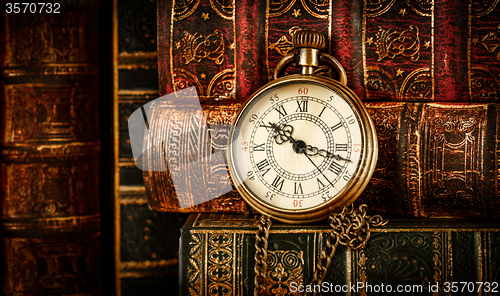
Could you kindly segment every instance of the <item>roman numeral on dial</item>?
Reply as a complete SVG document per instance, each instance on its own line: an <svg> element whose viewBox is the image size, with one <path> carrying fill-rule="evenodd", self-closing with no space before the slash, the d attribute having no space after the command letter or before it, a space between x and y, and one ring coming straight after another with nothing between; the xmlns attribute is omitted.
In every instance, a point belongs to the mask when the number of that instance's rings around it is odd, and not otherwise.
<svg viewBox="0 0 500 296"><path fill-rule="evenodd" d="M327 107L323 107L322 111L319 113L318 117L322 117L321 116L326 108Z"/></svg>
<svg viewBox="0 0 500 296"><path fill-rule="evenodd" d="M272 131L271 130L269 127L263 124L260 124L259 127L264 127L267 131L268 132Z"/></svg>
<svg viewBox="0 0 500 296"><path fill-rule="evenodd" d="M335 125L331 127L332 131L334 131L342 127L343 126L342 122L340 122Z"/></svg>
<svg viewBox="0 0 500 296"><path fill-rule="evenodd" d="M265 143L259 144L254 143L253 150L254 151L265 151L265 146L264 148Z"/></svg>
<svg viewBox="0 0 500 296"><path fill-rule="evenodd" d="M279 116L280 119L285 116L287 115L287 114L286 110L285 110L283 105L282 105L277 108L274 109L278 112Z"/></svg>
<svg viewBox="0 0 500 296"><path fill-rule="evenodd" d="M334 161L332 161L332 162L328 168L328 170L329 170L336 174L337 175L339 175L342 169L342 166Z"/></svg>
<svg viewBox="0 0 500 296"><path fill-rule="evenodd" d="M335 146L335 150L338 151L348 151L348 144L342 144L336 143Z"/></svg>
<svg viewBox="0 0 500 296"><path fill-rule="evenodd" d="M298 105L298 107L295 112L308 112L308 101L306 100L302 101L296 101Z"/></svg>
<svg viewBox="0 0 500 296"><path fill-rule="evenodd" d="M325 187L324 183L322 182L321 181L318 177L317 180L317 181L319 189L323 189L321 188Z"/></svg>
<svg viewBox="0 0 500 296"><path fill-rule="evenodd" d="M273 186L277 189L281 191L283 187L284 181L284 179L280 176L278 174L278 177L277 175L272 183L272 187Z"/></svg>
<svg viewBox="0 0 500 296"><path fill-rule="evenodd" d="M303 191L302 186L300 182L294 182L294 194L303 194Z"/></svg>
<svg viewBox="0 0 500 296"><path fill-rule="evenodd" d="M263 176L270 170L269 163L267 159L265 159L258 163L257 162L257 167L259 171L260 171L262 176Z"/></svg>

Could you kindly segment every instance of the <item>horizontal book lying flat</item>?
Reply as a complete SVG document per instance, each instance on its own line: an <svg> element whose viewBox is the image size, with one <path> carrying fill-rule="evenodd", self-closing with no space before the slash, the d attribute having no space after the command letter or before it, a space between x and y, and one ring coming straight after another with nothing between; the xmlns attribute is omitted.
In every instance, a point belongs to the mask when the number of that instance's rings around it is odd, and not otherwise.
<svg viewBox="0 0 500 296"><path fill-rule="evenodd" d="M355 250L342 246L337 249L321 288L323 292L333 292L337 295L362 295L390 290L397 295L424 295L430 292L445 295L458 288L462 292L488 293L499 290L500 252L496 246L500 243L499 223L487 222L466 223L441 219L427 219L411 220L392 220L385 227L372 229L370 238L365 247ZM181 231L180 261L179 266L181 295L217 295L217 290L224 291L224 295L253 295L254 286L255 242L258 216L192 214ZM315 289L309 285L330 229L325 223L306 227L277 224L270 227L268 253L267 292L274 295L300 295L300 290Z"/></svg>
<svg viewBox="0 0 500 296"><path fill-rule="evenodd" d="M498 161L500 153L499 106L493 103L474 104L379 102L365 104L376 126L379 149L378 161L373 177L358 201L366 204L377 213L384 217L413 218L457 218L500 219L499 190L499 168ZM214 104L202 110L189 109L175 110L167 106L156 109L157 115L151 122L151 130L157 129L156 134L163 136L165 150L149 149L148 164L171 162L178 165L167 167L168 171L150 171L145 167L144 176L150 207L157 211L247 213L251 211L236 191L232 189L225 158L228 129L211 130L210 123L229 124L239 108L232 105ZM179 199L196 204L196 200L208 194L217 198L186 208L180 208ZM176 185L190 190L176 191Z"/></svg>

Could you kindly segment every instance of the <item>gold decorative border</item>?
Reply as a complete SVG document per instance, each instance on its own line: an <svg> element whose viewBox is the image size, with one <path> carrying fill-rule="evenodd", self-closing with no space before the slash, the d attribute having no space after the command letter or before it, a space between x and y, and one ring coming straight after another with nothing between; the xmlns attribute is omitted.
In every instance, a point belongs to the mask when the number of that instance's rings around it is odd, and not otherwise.
<svg viewBox="0 0 500 296"><path fill-rule="evenodd" d="M226 16L223 12L219 11L216 6L214 2L214 1L218 1L216 0L211 0L209 1L212 8L219 16L227 20L233 20L233 23L235 18L234 11L235 1L233 2L232 3L233 12L231 17Z"/></svg>
<svg viewBox="0 0 500 296"><path fill-rule="evenodd" d="M120 268L123 270L149 269L154 268L162 268L167 267L174 266L178 265L178 259L173 259L169 260L165 260L153 261L148 260L144 261L124 261L120 263Z"/></svg>
<svg viewBox="0 0 500 296"><path fill-rule="evenodd" d="M499 0L494 0L494 1L487 10L484 11L478 14L475 14L470 10L469 16L470 16L473 18L478 18L488 14L495 9L496 6L499 2ZM469 4L469 9L473 9L472 8L474 3L471 4L473 5ZM471 28L469 24L469 29ZM490 1L491 3L491 0Z"/></svg>
<svg viewBox="0 0 500 296"><path fill-rule="evenodd" d="M175 0L173 0L172 3L172 13L171 11L172 20L179 21L188 17L196 10L200 2L200 0L182 1L178 1L184 4L185 4L186 8L184 11L180 12L181 13L175 11L176 5ZM189 7L189 4L191 4L191 7ZM187 5L185 3L188 2Z"/></svg>
<svg viewBox="0 0 500 296"><path fill-rule="evenodd" d="M133 52L131 53L127 52L123 52L119 53L118 58L118 68L127 70L140 69L144 69L148 70L153 69L157 69L158 67L157 56L157 52L155 51L153 52Z"/></svg>
<svg viewBox="0 0 500 296"><path fill-rule="evenodd" d="M307 12L311 15L316 18L324 19L328 19L331 20L331 14L332 8L331 10L332 1L334 0L330 0L329 3L328 15L322 15L315 12L307 5L306 1L313 2L310 0L300 0L302 5ZM331 26L331 22L329 22L329 29Z"/></svg>
<svg viewBox="0 0 500 296"><path fill-rule="evenodd" d="M224 295L243 295L244 284L242 286L243 264L244 263L241 259L243 255L243 248L245 237L242 233L235 232L231 229L227 229L213 232L198 232L198 229L192 228L189 232L190 239L189 246L189 253L187 267L187 285L190 295L207 295L212 296L219 295L212 292L217 288L227 289ZM249 232L253 234L256 232Z"/></svg>
<svg viewBox="0 0 500 296"><path fill-rule="evenodd" d="M127 52L123 52L119 53L119 59L123 61L124 60L131 60L144 59L148 59L156 61L157 57L157 53L156 51L154 52L130 52L132 53Z"/></svg>
<svg viewBox="0 0 500 296"><path fill-rule="evenodd" d="M268 82L272 80L272 74L274 70L270 70L269 61L270 53L273 49L276 50L276 45L269 41L269 19L277 17L282 15L289 11L295 4L297 0L292 0L286 8L280 11L274 13L270 12L270 3L273 0L267 0L266 3L265 31L265 73L268 77L267 78ZM319 19L327 19L328 36L327 37L329 41L331 47L332 31L332 10L333 0L329 0L328 14L322 15L316 13L309 8L306 4L306 0L300 0L302 7L312 16ZM296 25L295 26L291 26L289 30L290 34L293 33L294 29L301 28ZM286 36L283 36L282 42L289 42ZM328 49L328 53L331 54L331 48Z"/></svg>
<svg viewBox="0 0 500 296"><path fill-rule="evenodd" d="M112 93L113 101L112 105L113 111L113 152L114 174L113 183L114 193L114 231L115 235L114 240L115 281L115 292L117 296L121 296L121 273L120 264L121 258L120 253L121 247L120 242L121 230L119 193L120 189L119 178L119 109L119 97L120 93L118 87L118 58L119 54L118 49L118 0L113 0L112 9L113 26L112 31L112 68L113 82Z"/></svg>
<svg viewBox="0 0 500 296"><path fill-rule="evenodd" d="M479 279L483 282L493 282L494 280L492 273L491 258L492 247L491 242L491 233L488 231L480 231L477 245L477 249L479 256L479 260L480 265L478 269L479 271Z"/></svg>
<svg viewBox="0 0 500 296"><path fill-rule="evenodd" d="M33 230L38 229L42 230L51 229L56 229L62 232L72 231L75 229L81 229L85 227L92 230L99 231L101 219L99 214L93 214L95 215L77 216L67 217L45 218L30 219L30 221L28 222L8 221L10 220L5 219L2 224L5 230Z"/></svg>
<svg viewBox="0 0 500 296"><path fill-rule="evenodd" d="M374 4L379 4L378 11L375 9L370 9L372 10L366 9L369 11L374 11L365 15L368 17L376 17L381 15L388 11L393 5L395 1L396 0L390 0L390 1L384 8L384 4L383 3L389 1L387 0L383 0L381 1L377 1L379 2ZM366 0L364 1L365 7L370 4L371 1L370 0Z"/></svg>
<svg viewBox="0 0 500 296"><path fill-rule="evenodd" d="M480 64L475 66L472 63L472 51L474 44L478 45L479 41L477 36L472 36L472 31L473 21L491 13L497 6L500 0L489 1L490 5L487 9L481 12L474 11L474 7L477 3L471 0L468 6L468 22L467 26L468 30L467 35L467 72L469 99L472 100L478 99L473 96L473 79L474 73L482 72L488 74L490 79L494 81L496 88L496 95L500 94L499 93L498 86L500 82L497 76L494 75L487 69L482 68ZM497 60L500 60L500 51L497 55ZM493 51L486 49L489 51L493 53ZM500 28L500 25L497 26Z"/></svg>
<svg viewBox="0 0 500 296"><path fill-rule="evenodd" d="M138 205L140 206L149 204L147 198L143 197L138 197L136 198L130 198L120 199L119 203L121 204L119 205L127 205L125 206L132 205Z"/></svg>
<svg viewBox="0 0 500 296"><path fill-rule="evenodd" d="M432 241L433 246L432 251L434 255L433 257L434 265L433 269L434 271L434 282L439 284L440 285L439 290L442 290L442 284L443 286L442 279L442 266L441 266L443 254L441 232L437 231L436 230L433 234L433 243ZM432 295L438 296L440 292L436 292Z"/></svg>
<svg viewBox="0 0 500 296"><path fill-rule="evenodd" d="M123 70L130 70L143 69L145 70L158 69L158 67L157 63L152 63L150 64L120 64L118 67L118 69Z"/></svg>
<svg viewBox="0 0 500 296"><path fill-rule="evenodd" d="M282 15L289 11L294 4L295 4L296 0L287 0L282 4L284 4L288 1L290 1L286 7L279 10L277 12L269 13L269 2L272 2L272 0L267 0L267 5L268 9L266 13L269 17L277 17ZM266 36L267 38L267 33ZM267 26L266 27L267 29Z"/></svg>
<svg viewBox="0 0 500 296"><path fill-rule="evenodd" d="M63 64L44 64L44 67L35 68L7 69L2 69L1 72L2 76L12 78L12 77L36 75L97 75L99 72L94 65L73 63L65 63Z"/></svg>

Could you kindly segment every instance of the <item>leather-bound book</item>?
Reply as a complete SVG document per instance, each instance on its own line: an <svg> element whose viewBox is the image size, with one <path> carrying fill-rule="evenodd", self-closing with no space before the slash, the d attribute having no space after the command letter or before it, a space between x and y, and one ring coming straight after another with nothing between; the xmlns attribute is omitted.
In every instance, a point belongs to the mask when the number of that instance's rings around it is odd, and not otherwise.
<svg viewBox="0 0 500 296"><path fill-rule="evenodd" d="M21 12L8 13L9 3L3 2L0 35L1 52L0 65L2 73L1 90L1 125L0 220L3 246L1 255L2 267L0 279L2 295L101 295L99 259L100 237L99 186L99 169L100 147L99 130L98 19L98 1L60 1L51 3L16 3Z"/></svg>
<svg viewBox="0 0 500 296"><path fill-rule="evenodd" d="M274 69L279 60L292 50L291 37L299 29L314 29L324 34L328 41L325 51L338 59L347 72L349 86L363 100L432 101L496 101L500 95L500 83L498 79L500 72L500 34L498 26L500 19L500 6L497 1L380 1L358 0L324 1L297 0L277 1L203 1L183 2L167 0L158 0L158 40L160 95L189 86L195 86L201 98L216 98L243 101L256 89L272 79Z"/></svg>
<svg viewBox="0 0 500 296"><path fill-rule="evenodd" d="M318 288L310 285L327 238L331 231L327 223L307 227L278 224L271 226L268 241L266 284L264 295L303 295L303 291L322 291L324 295L369 295L382 293L400 295L445 295L454 290L470 293L498 291L500 253L497 245L500 241L500 235L494 223L473 223L465 224L442 219L430 221L423 219L391 221L384 228L372 228L370 238L365 246L356 250L341 246L336 250L323 282ZM182 230L180 256L180 291L182 295L238 295L254 295L255 263L254 259L258 217L238 215L224 215L192 214Z"/></svg>
<svg viewBox="0 0 500 296"><path fill-rule="evenodd" d="M358 202L368 204L373 211L386 217L415 218L459 218L500 219L500 211L498 182L500 175L496 159L500 150L498 142L500 136L498 104L492 103L473 104L459 103L430 103L376 102L365 104L376 126L379 148L378 161L373 176ZM180 209L178 196L186 199L185 192L177 193L173 182L182 182L184 188L189 188L192 196L200 196L215 186L214 179L220 183L228 178L224 158L215 163L211 157L212 149L208 125L202 119L200 110L198 121L191 121L191 125L183 126L176 121L167 121L168 111L159 110L162 116L156 118L151 126L163 125L164 131L165 147L175 146L179 149L166 149L166 154L155 155L159 162L165 158L177 159L180 164L188 162L183 158L193 150L193 133L186 129L198 124L196 129L206 136L199 136L198 149L206 156L198 161L196 169L180 165L163 172L145 171L145 183L152 209L163 211L186 211L246 213L250 210L234 190L216 199L191 207ZM225 108L224 118L233 116L237 110ZM174 125L186 130L180 131L169 127ZM208 120L220 118L216 113L215 117L208 116ZM207 174L214 171L219 173Z"/></svg>
<svg viewBox="0 0 500 296"><path fill-rule="evenodd" d="M379 156L377 166L369 185L358 200L359 203L365 203L376 212L386 217L425 218L443 217L454 218L500 219L500 201L498 183L500 173L497 161L500 150L499 105L494 103L476 104L457 103L453 104L435 103L370 103L366 105L376 126L379 148Z"/></svg>

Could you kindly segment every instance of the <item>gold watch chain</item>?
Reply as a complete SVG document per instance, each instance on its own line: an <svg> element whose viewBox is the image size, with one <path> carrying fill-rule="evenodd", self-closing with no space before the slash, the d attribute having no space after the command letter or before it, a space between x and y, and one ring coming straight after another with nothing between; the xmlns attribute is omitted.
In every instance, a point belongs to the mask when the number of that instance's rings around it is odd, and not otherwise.
<svg viewBox="0 0 500 296"><path fill-rule="evenodd" d="M262 215L259 221L259 229L256 236L255 249L256 247L255 260L255 264L254 268L255 274L254 282L255 286L254 292L254 296L259 296L264 295L266 285L267 281L267 258L268 242L269 230L271 226L272 222L270 216Z"/></svg>
<svg viewBox="0 0 500 296"><path fill-rule="evenodd" d="M356 208L352 205L346 207L339 213L329 216L328 220L332 230L326 241L326 246L322 249L320 258L316 266L310 286L321 285L326 275L332 259L339 245L344 245L354 250L361 248L365 246L370 237L370 228L384 226L389 222L383 219L380 215L368 216L366 212L367 205L363 204ZM256 249L255 260L255 285L254 296L266 295L267 265L267 252L269 232L271 221L270 217L262 215L260 219L259 228L255 245ZM312 295L318 295L315 291ZM303 295L308 295L305 291Z"/></svg>

